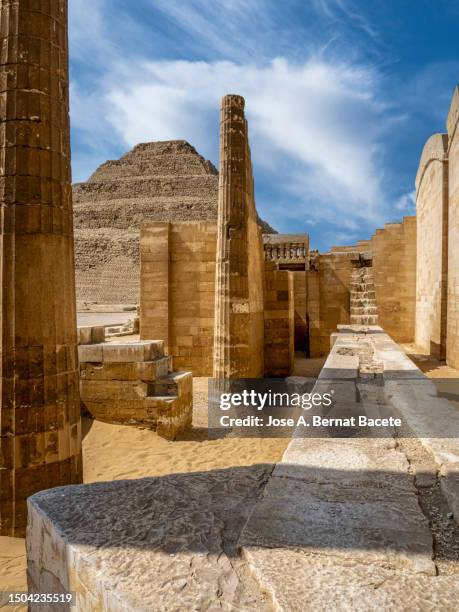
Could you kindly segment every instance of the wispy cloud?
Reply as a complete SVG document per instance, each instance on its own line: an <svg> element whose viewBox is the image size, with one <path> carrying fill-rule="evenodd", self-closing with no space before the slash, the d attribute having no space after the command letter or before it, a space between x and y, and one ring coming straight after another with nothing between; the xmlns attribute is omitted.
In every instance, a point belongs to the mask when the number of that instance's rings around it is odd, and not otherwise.
<svg viewBox="0 0 459 612"><path fill-rule="evenodd" d="M238 92L246 98L257 193L257 204L261 212L280 230L311 229L321 247L345 236L352 240L365 237L387 218L411 211L412 202L406 181L392 161L394 142L400 142L408 123L408 114L400 111L401 103L416 105L416 90L425 92L436 78L429 70L425 75L413 75L413 83L400 84L396 100L383 69L385 43L378 28L356 0L290 0L284 4L273 0L187 0L138 0L127 5L120 0L74 0L70 1L72 70L72 120L74 132L74 168L76 180L84 179L97 164L144 140L188 139L202 154L218 163L218 109L221 95ZM428 112L427 97L425 103L417 102L421 113Z"/></svg>
<svg viewBox="0 0 459 612"><path fill-rule="evenodd" d="M411 192L404 194L398 198L394 205L395 210L403 212L405 214L415 214L416 210L416 194L415 190L411 191Z"/></svg>

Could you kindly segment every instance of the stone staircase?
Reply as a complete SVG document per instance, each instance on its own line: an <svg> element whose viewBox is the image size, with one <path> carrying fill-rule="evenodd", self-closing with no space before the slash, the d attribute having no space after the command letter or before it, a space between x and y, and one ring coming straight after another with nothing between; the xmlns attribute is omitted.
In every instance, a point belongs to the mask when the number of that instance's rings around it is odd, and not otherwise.
<svg viewBox="0 0 459 612"><path fill-rule="evenodd" d="M378 325L378 314L374 287L373 272L371 267L360 267L353 270L351 274L350 295L350 323L357 325Z"/></svg>
<svg viewBox="0 0 459 612"><path fill-rule="evenodd" d="M82 407L95 419L111 423L133 425L154 429L160 435L169 439L173 439L191 425L192 413L192 376L190 372L173 372L171 358L164 355L164 342L160 340L145 340L132 342L105 342L80 344L78 348L80 367L80 395Z"/></svg>

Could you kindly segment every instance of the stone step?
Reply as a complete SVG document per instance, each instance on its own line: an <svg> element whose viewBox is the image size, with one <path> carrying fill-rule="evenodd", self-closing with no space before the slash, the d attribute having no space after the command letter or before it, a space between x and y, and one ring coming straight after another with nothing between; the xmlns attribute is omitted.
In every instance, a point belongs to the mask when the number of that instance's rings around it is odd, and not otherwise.
<svg viewBox="0 0 459 612"><path fill-rule="evenodd" d="M367 306L363 306L357 307L351 306L350 310L350 314L353 315L376 315L378 314L376 305L371 305L373 306L365 305Z"/></svg>
<svg viewBox="0 0 459 612"><path fill-rule="evenodd" d="M350 315L350 323L353 325L377 325L378 321L378 316L376 315Z"/></svg>
<svg viewBox="0 0 459 612"><path fill-rule="evenodd" d="M377 304L375 299L363 299L359 297L352 297L352 295L351 294L350 305L352 307L377 307Z"/></svg>
<svg viewBox="0 0 459 612"><path fill-rule="evenodd" d="M80 378L89 381L109 381L113 380L126 381L134 381L153 382L168 375L172 368L172 357L166 356L151 361L137 362L113 363L80 363Z"/></svg>
<svg viewBox="0 0 459 612"><path fill-rule="evenodd" d="M372 274L367 274L363 275L355 276L357 275L351 275L351 282L360 282L373 281L374 278Z"/></svg>
<svg viewBox="0 0 459 612"><path fill-rule="evenodd" d="M181 397L183 393L188 391L188 385L191 391L192 378L189 372L171 372L165 377L155 382L153 395L171 396L176 395Z"/></svg>
<svg viewBox="0 0 459 612"><path fill-rule="evenodd" d="M352 299L367 300L374 300L376 299L375 292L374 290L368 290L370 291L358 292L351 292L350 294L350 298Z"/></svg>
<svg viewBox="0 0 459 612"><path fill-rule="evenodd" d="M370 290L374 290L374 283L370 282L372 283L351 283L350 288L350 292L354 291L359 292Z"/></svg>
<svg viewBox="0 0 459 612"><path fill-rule="evenodd" d="M78 346L79 363L123 363L151 361L159 358L164 357L164 340L149 340L147 341L123 342L110 342L95 344L82 345Z"/></svg>

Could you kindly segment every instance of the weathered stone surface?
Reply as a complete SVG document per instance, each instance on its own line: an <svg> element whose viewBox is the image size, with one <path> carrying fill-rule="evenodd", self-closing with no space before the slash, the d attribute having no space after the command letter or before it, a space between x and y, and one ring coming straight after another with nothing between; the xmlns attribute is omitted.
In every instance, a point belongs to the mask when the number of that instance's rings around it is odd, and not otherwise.
<svg viewBox="0 0 459 612"><path fill-rule="evenodd" d="M27 539L29 583L32 592L50 592L63 589L76 590L78 610L143 610L148 611L221 609L264 610L263 598L245 576L237 555L237 542L241 529L258 497L271 466L260 466L127 481L119 481L56 489L41 493L29 499L30 515Z"/></svg>
<svg viewBox="0 0 459 612"><path fill-rule="evenodd" d="M273 600L275 609L286 612L302 612L306 609L357 612L388 610L399 610L404 612L437 610L443 612L451 612L459 595L459 583L456 576L430 576L423 574L414 574L364 563L351 559L337 559L334 553L326 554L317 554L312 552L282 548L266 548L252 546L244 548L244 556L247 560L253 573Z"/></svg>
<svg viewBox="0 0 459 612"><path fill-rule="evenodd" d="M1 222L0 263L2 283L1 298L1 394L0 435L2 451L0 470L0 534L21 536L26 528L26 497L41 489L80 481L82 476L80 408L78 390L77 336L75 308L72 199L70 185L70 163L68 90L67 0L4 1L0 3L2 42L0 77L2 83L0 137L0 172Z"/></svg>
<svg viewBox="0 0 459 612"><path fill-rule="evenodd" d="M190 371L196 376L211 376L213 372L214 317L215 303L215 275L216 223L212 221L195 221L196 222L149 223L142 226L140 243L141 251L141 280L140 333L142 339L159 338L164 340L166 352L174 358L174 365L177 369Z"/></svg>
<svg viewBox="0 0 459 612"><path fill-rule="evenodd" d="M96 344L105 342L105 326L82 326L78 328L78 343L81 345Z"/></svg>
<svg viewBox="0 0 459 612"><path fill-rule="evenodd" d="M264 268L262 240L255 207L253 178L247 124L244 114L244 99L237 95L227 95L222 98L220 122L220 163L216 262L214 349L214 377L219 378L257 378L262 376L264 371L263 355L264 335L263 294L263 276Z"/></svg>
<svg viewBox="0 0 459 612"><path fill-rule="evenodd" d="M317 482L341 484L347 487L353 486L357 499L360 489L366 485L373 486L381 486L399 487L409 492L414 493L412 478L408 473L408 465L405 457L402 453L395 450L395 442L391 439L359 439L295 438L290 443L281 461L275 467L273 475L281 477L288 477L300 479L306 482Z"/></svg>
<svg viewBox="0 0 459 612"><path fill-rule="evenodd" d="M164 342L161 340L144 340L146 341L124 342L113 342L80 346L78 350L80 363L102 362L107 363L128 363L147 362L164 356Z"/></svg>
<svg viewBox="0 0 459 612"><path fill-rule="evenodd" d="M80 365L80 379L89 380L105 381L116 380L129 381L138 380L148 382L153 382L159 378L166 376L171 369L171 359L168 357L161 357L151 361L137 362L109 363L100 363L82 362Z"/></svg>
<svg viewBox="0 0 459 612"><path fill-rule="evenodd" d="M405 569L410 572L435 575L435 567L431 560L432 552L432 538L426 520L419 508L416 497L411 487L404 491L398 486L391 493L390 489L373 486L368 482L359 488L353 480L351 471L343 477L349 479L349 484L326 482L326 476L314 483L301 478L302 469L298 468L299 478L286 478L272 477L266 487L263 498L256 506L243 532L240 543L243 547L256 546L267 548L295 548L304 551L315 551L333 555L338 558Z"/></svg>

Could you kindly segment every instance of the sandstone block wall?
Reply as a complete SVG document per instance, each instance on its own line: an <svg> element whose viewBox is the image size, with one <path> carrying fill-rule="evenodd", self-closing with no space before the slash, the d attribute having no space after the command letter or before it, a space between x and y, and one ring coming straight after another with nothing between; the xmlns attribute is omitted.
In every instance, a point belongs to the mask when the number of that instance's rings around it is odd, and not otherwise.
<svg viewBox="0 0 459 612"><path fill-rule="evenodd" d="M269 377L283 377L290 376L293 370L294 362L294 342L295 324L294 289L293 272L277 270L274 262L266 261L265 266L265 291L264 314L264 351L265 367L264 376Z"/></svg>
<svg viewBox="0 0 459 612"><path fill-rule="evenodd" d="M449 225L448 242L448 290L447 305L448 309L447 316L447 362L451 367L459 368L459 132L458 128L459 120L459 87L456 87L452 100L447 120L449 172L449 196L448 221Z"/></svg>
<svg viewBox="0 0 459 612"><path fill-rule="evenodd" d="M123 343L107 343L79 345L80 374L80 391L82 406L96 419L107 422L141 426L155 429L159 435L172 439L191 425L192 415L192 378L190 372L173 372L171 358L164 355L164 342L160 340Z"/></svg>
<svg viewBox="0 0 459 612"><path fill-rule="evenodd" d="M26 523L26 498L38 490L81 481L82 476L80 407L79 403L72 202L70 183L70 159L68 94L67 0L1 0L0 5L1 42L0 67L0 187L1 209L0 270L2 284L0 293L1 395L0 422L0 535L23 536Z"/></svg>
<svg viewBox="0 0 459 612"><path fill-rule="evenodd" d="M189 370L196 376L211 376L213 371L213 358L215 280L216 222L197 222L153 223L142 225L141 238L141 276L140 333L142 339L158 338L164 340L166 353L174 358L174 366L180 370Z"/></svg>
<svg viewBox="0 0 459 612"><path fill-rule="evenodd" d="M415 342L423 351L440 359L445 359L446 349L448 241L448 165L447 156L448 138L446 134L435 134L426 142L421 158L416 180L417 246L416 312Z"/></svg>
<svg viewBox="0 0 459 612"><path fill-rule="evenodd" d="M330 336L339 323L349 323L350 309L350 283L353 253L342 251L315 255L311 259L311 267L308 273L308 304L310 357L317 357L329 354Z"/></svg>
<svg viewBox="0 0 459 612"><path fill-rule="evenodd" d="M403 223L387 223L383 229L378 229L371 240L370 249L373 255L372 265L378 315L378 324L397 342L412 342L414 338L416 306L416 217L404 217Z"/></svg>

